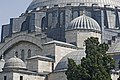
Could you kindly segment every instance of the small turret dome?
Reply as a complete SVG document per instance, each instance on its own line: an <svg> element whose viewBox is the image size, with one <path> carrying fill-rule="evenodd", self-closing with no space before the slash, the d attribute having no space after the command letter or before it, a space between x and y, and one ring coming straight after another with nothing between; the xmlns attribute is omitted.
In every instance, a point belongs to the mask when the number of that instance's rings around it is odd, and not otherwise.
<svg viewBox="0 0 120 80"><path fill-rule="evenodd" d="M14 58L9 58L11 59L7 60L4 66L4 68L24 68L25 69L26 68L26 64L20 59L16 57L12 57Z"/></svg>
<svg viewBox="0 0 120 80"><path fill-rule="evenodd" d="M90 17L89 17L84 14L83 15L78 17L71 21L67 29L67 30L80 29L90 30L97 31L101 32L101 29L99 25L95 20Z"/></svg>

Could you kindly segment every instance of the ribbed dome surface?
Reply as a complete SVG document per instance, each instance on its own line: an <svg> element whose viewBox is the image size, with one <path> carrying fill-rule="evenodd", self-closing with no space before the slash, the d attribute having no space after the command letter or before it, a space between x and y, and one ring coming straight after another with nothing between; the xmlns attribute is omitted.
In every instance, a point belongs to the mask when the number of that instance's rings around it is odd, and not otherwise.
<svg viewBox="0 0 120 80"><path fill-rule="evenodd" d="M12 57L14 58L11 58L5 63L4 68L26 68L26 64L20 59L16 57Z"/></svg>
<svg viewBox="0 0 120 80"><path fill-rule="evenodd" d="M84 50L80 50L78 51L72 52L68 54L60 60L60 61L57 65L55 69L57 71L58 70L62 70L67 69L68 62L68 58L69 58L73 59L76 63L77 64L81 64L81 60L84 56L85 58L85 51Z"/></svg>
<svg viewBox="0 0 120 80"><path fill-rule="evenodd" d="M78 17L71 21L70 25L68 26L67 30L80 29L85 29L88 30L86 29L90 30L101 31L101 29L98 23L93 19L89 17L84 14L82 16Z"/></svg>
<svg viewBox="0 0 120 80"><path fill-rule="evenodd" d="M105 6L103 5L110 5L112 7L119 6L120 5L120 1L118 0L33 0L31 4L30 5L27 10L30 11L28 10L33 10L35 8L46 6L51 6L58 5L64 7L62 6L66 6L66 4L71 3L71 6L79 6L80 3L84 3L84 5L89 6L91 6L93 4L98 4L98 6L103 7Z"/></svg>

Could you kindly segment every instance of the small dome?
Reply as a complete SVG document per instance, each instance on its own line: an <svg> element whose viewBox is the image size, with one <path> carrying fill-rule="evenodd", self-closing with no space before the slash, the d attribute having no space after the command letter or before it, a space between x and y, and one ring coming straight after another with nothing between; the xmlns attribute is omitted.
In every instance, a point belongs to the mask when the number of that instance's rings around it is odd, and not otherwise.
<svg viewBox="0 0 120 80"><path fill-rule="evenodd" d="M9 61L8 59L4 66L4 68L26 68L26 64L20 59L16 57L12 57L14 58L10 58Z"/></svg>
<svg viewBox="0 0 120 80"><path fill-rule="evenodd" d="M55 69L57 71L58 70L62 70L67 69L68 62L68 58L69 58L73 59L76 63L77 64L81 64L81 60L84 56L85 58L85 51L84 50L80 50L78 51L72 52L68 54L60 60L60 61L57 65Z"/></svg>
<svg viewBox="0 0 120 80"><path fill-rule="evenodd" d="M100 33L101 29L99 25L95 20L90 17L89 17L84 14L83 15L78 17L71 21L67 29L67 30L80 29L90 30L99 31Z"/></svg>

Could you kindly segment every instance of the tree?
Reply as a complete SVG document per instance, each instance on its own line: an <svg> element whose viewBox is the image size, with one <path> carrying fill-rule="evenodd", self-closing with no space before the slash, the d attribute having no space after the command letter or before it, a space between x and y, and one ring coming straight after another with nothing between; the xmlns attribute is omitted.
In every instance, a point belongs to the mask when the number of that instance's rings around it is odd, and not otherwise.
<svg viewBox="0 0 120 80"><path fill-rule="evenodd" d="M77 66L75 62L74 61L74 60L68 58L68 68L66 72L67 74L67 79L70 80L78 80L77 77L76 73L77 71ZM72 73L72 77L71 75Z"/></svg>
<svg viewBox="0 0 120 80"><path fill-rule="evenodd" d="M67 79L70 80L111 80L110 70L114 68L115 67L114 65L114 61L106 52L108 49L109 48L107 44L103 43L104 44L99 44L98 38L91 37L86 40L85 41L86 48L85 53L86 53L86 57L81 60L81 64L77 65L75 64L74 60L70 59L68 59L68 68L65 74L67 75ZM75 67L70 67L73 66Z"/></svg>

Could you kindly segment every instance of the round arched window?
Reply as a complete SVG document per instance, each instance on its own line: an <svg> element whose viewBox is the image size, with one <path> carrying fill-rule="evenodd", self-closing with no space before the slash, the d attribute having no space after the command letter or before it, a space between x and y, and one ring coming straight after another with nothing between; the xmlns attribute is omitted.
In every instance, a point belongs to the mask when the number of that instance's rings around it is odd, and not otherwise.
<svg viewBox="0 0 120 80"><path fill-rule="evenodd" d="M18 56L18 52L16 50L15 55L17 58Z"/></svg>
<svg viewBox="0 0 120 80"><path fill-rule="evenodd" d="M24 62L25 58L25 51L23 50L21 50L21 58Z"/></svg>
<svg viewBox="0 0 120 80"><path fill-rule="evenodd" d="M31 50L29 48L28 53L28 58L32 57L31 56Z"/></svg>

